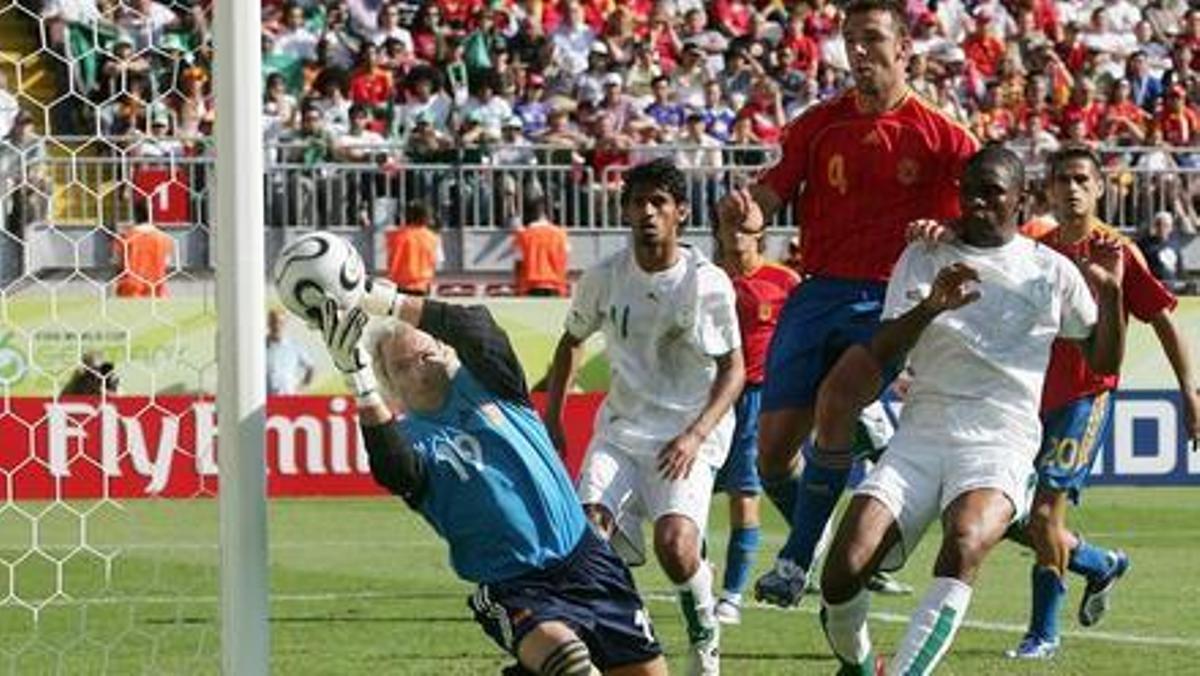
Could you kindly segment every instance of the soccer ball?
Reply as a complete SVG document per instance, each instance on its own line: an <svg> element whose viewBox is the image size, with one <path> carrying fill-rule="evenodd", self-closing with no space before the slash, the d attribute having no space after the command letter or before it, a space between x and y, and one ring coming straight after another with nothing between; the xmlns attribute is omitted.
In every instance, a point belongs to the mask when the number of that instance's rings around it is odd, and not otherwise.
<svg viewBox="0 0 1200 676"><path fill-rule="evenodd" d="M326 298L333 298L342 309L356 306L364 295L366 283L365 265L359 254L347 240L339 236L323 232L315 232L303 236L286 246L280 253L275 263L273 274L274 283L282 303L288 310L311 326L319 326L321 319L321 308Z"/></svg>

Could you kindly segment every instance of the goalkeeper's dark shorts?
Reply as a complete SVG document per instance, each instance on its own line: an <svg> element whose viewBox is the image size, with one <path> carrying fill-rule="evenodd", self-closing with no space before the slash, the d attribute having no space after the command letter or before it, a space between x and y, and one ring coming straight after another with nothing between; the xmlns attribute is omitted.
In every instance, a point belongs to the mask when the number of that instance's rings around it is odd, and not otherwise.
<svg viewBox="0 0 1200 676"><path fill-rule="evenodd" d="M508 581L481 585L468 601L476 620L498 645L515 656L521 640L538 625L544 622L561 622L571 628L588 647L593 664L602 671L622 666L642 663L658 657L662 652L629 570L607 543L588 528L578 545L565 560L550 568L526 574Z"/></svg>

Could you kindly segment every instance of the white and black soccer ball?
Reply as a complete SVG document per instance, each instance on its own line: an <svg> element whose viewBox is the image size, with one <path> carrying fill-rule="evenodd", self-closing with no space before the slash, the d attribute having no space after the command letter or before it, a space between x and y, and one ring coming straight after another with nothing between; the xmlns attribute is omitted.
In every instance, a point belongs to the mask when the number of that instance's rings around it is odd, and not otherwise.
<svg viewBox="0 0 1200 676"><path fill-rule="evenodd" d="M332 298L344 309L357 305L365 293L366 279L365 264L355 248L345 238L325 232L315 232L303 236L287 245L279 254L274 265L273 278L281 303L292 313L311 326L319 326L321 318L321 308L326 298Z"/></svg>

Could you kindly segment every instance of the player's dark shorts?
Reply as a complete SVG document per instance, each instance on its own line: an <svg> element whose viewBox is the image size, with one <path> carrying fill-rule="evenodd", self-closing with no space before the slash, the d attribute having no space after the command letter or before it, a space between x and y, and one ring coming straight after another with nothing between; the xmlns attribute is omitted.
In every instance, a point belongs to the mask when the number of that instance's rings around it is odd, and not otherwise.
<svg viewBox="0 0 1200 676"><path fill-rule="evenodd" d="M514 655L522 639L541 622L558 621L570 627L588 647L594 664L602 670L644 662L659 656L662 652L629 570L608 545L589 528L567 559L548 569L533 572L505 582L481 585L467 601L477 621L491 638L504 649Z"/></svg>
<svg viewBox="0 0 1200 676"><path fill-rule="evenodd" d="M1106 391L1079 399L1043 415L1043 442L1036 461L1039 487L1055 491L1066 492L1072 501L1077 502L1111 423L1113 406L1112 393Z"/></svg>
<svg viewBox="0 0 1200 676"><path fill-rule="evenodd" d="M733 494L748 494L755 495L761 493L761 484L756 465L757 455L758 424L757 420L761 403L761 384L747 384L744 389L735 406L736 423L730 450L725 463L718 472L715 481L715 490Z"/></svg>
<svg viewBox="0 0 1200 676"><path fill-rule="evenodd" d="M821 277L814 277L803 282L791 293L782 311L768 350L762 405L764 411L807 407L814 404L821 381L844 351L852 345L868 343L878 329L886 291L886 283ZM886 386L900 370L890 365L885 370L883 381Z"/></svg>

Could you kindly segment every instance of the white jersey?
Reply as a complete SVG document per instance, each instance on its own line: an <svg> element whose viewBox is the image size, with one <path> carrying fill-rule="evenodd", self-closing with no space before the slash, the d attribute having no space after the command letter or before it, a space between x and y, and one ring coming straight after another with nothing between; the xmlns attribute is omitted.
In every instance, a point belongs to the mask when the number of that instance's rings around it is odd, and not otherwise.
<svg viewBox="0 0 1200 676"><path fill-rule="evenodd" d="M603 334L611 370L610 389L597 416L596 431L610 443L632 454L655 453L696 419L706 403L717 372L716 357L741 348L733 285L725 273L696 249L681 244L679 259L671 269L656 273L646 273L636 263L632 249L622 250L589 269L579 281L565 325L566 331L582 341L598 330ZM730 409L710 436L706 454L719 456L704 459L719 466L727 452L735 418Z"/></svg>
<svg viewBox="0 0 1200 676"><path fill-rule="evenodd" d="M948 245L911 244L897 263L887 290L883 320L898 318L926 297L939 269L956 262L965 262L980 273L980 300L939 316L927 327L908 356L915 377L905 400L898 435L912 435L942 447L982 447L1026 454L1032 459L1041 443L1041 427L1038 410L1052 343L1055 338L1086 339L1097 320L1097 307L1081 273L1069 259L1020 235L999 248L978 248L959 243Z"/></svg>

